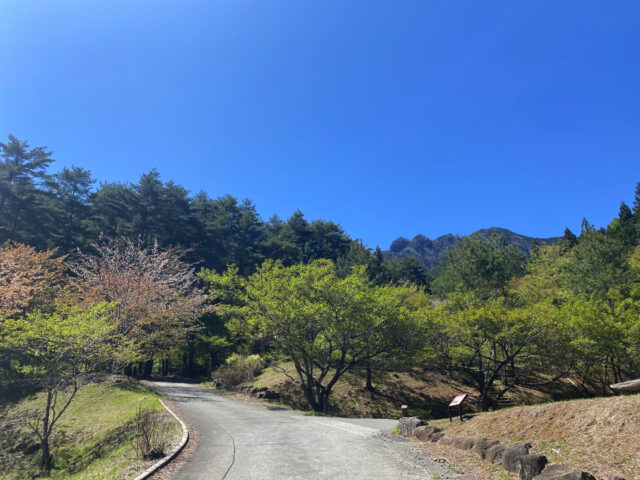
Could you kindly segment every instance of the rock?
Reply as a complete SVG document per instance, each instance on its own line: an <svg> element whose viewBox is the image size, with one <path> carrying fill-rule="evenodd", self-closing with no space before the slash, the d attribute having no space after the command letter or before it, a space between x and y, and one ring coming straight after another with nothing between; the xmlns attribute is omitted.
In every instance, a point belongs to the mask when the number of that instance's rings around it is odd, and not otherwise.
<svg viewBox="0 0 640 480"><path fill-rule="evenodd" d="M145 456L148 460L152 460L164 457L165 455L161 448L154 446L147 452Z"/></svg>
<svg viewBox="0 0 640 480"><path fill-rule="evenodd" d="M452 444L453 447L456 448L463 450L470 450L474 447L475 441L476 440L468 438L462 437L455 437Z"/></svg>
<svg viewBox="0 0 640 480"><path fill-rule="evenodd" d="M414 434L417 427L422 426L427 424L423 420L417 417L402 417L399 421L398 430L398 434L407 437L413 437Z"/></svg>
<svg viewBox="0 0 640 480"><path fill-rule="evenodd" d="M474 450L482 459L486 459L488 450L493 446L499 444L499 440L491 440L483 437L478 440L475 445Z"/></svg>
<svg viewBox="0 0 640 480"><path fill-rule="evenodd" d="M411 243L410 242L409 240L403 237L399 237L391 243L390 248L391 252L398 252L402 250Z"/></svg>
<svg viewBox="0 0 640 480"><path fill-rule="evenodd" d="M625 478L621 476L616 474L610 473L606 478L606 480L626 480Z"/></svg>
<svg viewBox="0 0 640 480"><path fill-rule="evenodd" d="M443 435L439 441L439 443L446 445L451 445L454 439L454 437L445 435Z"/></svg>
<svg viewBox="0 0 640 480"><path fill-rule="evenodd" d="M437 442L441 440L444 436L445 435L444 432L434 432L430 437L431 442Z"/></svg>
<svg viewBox="0 0 640 480"><path fill-rule="evenodd" d="M549 460L543 455L534 455L530 454L523 457L521 461L521 467L519 475L521 480L531 480L542 472L547 464Z"/></svg>
<svg viewBox="0 0 640 480"><path fill-rule="evenodd" d="M423 442L431 441L431 437L434 433L438 433L442 431L442 429L438 427L429 425L420 426L415 429L414 436L419 440Z"/></svg>
<svg viewBox="0 0 640 480"><path fill-rule="evenodd" d="M533 446L529 443L519 443L505 448L502 457L503 468L508 471L514 473L519 473L520 471L522 458L529 454L529 449Z"/></svg>
<svg viewBox="0 0 640 480"><path fill-rule="evenodd" d="M561 464L548 464L540 475L535 476L533 480L596 480L593 475L577 470L571 468Z"/></svg>
<svg viewBox="0 0 640 480"><path fill-rule="evenodd" d="M490 461L491 463L495 463L502 462L503 454L506 447L499 445L494 445L487 450L486 459Z"/></svg>
<svg viewBox="0 0 640 480"><path fill-rule="evenodd" d="M213 379L211 382L212 387L215 389L223 389L223 385L221 381L218 379Z"/></svg>

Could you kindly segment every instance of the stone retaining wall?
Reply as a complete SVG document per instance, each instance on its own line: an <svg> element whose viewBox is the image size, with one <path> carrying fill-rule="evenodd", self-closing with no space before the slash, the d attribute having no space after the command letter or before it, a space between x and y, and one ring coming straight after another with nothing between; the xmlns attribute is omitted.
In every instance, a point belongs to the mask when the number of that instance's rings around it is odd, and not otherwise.
<svg viewBox="0 0 640 480"><path fill-rule="evenodd" d="M499 440L484 438L475 439L448 435L440 427L429 425L423 420L416 417L404 417L399 420L398 433L403 436L412 437L422 442L432 442L437 443L461 450L473 450L481 459L494 464L500 464L507 471L519 474L521 480L598 480L593 475L562 464L549 464L546 456L530 452L533 444L523 442L510 445L502 445ZM607 477L599 480L624 480L624 478L611 472Z"/></svg>

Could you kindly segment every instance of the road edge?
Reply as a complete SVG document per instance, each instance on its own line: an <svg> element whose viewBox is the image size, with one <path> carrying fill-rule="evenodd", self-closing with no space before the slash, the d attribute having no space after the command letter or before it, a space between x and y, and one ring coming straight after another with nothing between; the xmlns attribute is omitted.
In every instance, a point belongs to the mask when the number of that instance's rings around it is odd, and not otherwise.
<svg viewBox="0 0 640 480"><path fill-rule="evenodd" d="M170 462L180 453L189 441L189 431L185 423L161 400L159 401L167 411L178 421L182 428L182 438L177 448L173 452L162 459L137 476L132 480L143 480L148 478Z"/></svg>

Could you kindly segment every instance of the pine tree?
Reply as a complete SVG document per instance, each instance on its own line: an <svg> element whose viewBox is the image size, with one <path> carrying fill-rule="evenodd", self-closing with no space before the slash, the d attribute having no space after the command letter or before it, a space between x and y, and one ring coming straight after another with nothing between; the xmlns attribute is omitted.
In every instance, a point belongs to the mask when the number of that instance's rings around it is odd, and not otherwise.
<svg viewBox="0 0 640 480"><path fill-rule="evenodd" d="M28 143L10 135L8 143L0 143L0 244L8 239L36 245L42 248L46 246L48 236L46 226L50 224L50 220L53 213L51 199L44 190L43 185L50 178L46 173L46 169L53 160L50 153L43 147L31 148Z"/></svg>

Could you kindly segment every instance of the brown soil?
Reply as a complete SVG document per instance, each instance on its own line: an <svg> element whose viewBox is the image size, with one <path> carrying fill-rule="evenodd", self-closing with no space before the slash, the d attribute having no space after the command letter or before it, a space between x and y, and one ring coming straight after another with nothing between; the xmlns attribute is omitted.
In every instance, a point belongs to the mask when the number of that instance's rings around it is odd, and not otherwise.
<svg viewBox="0 0 640 480"><path fill-rule="evenodd" d="M469 386L454 380L435 370L413 369L401 372L375 371L373 377L373 393L365 389L364 372L356 371L346 373L335 386L330 398L330 414L352 417L381 418L394 418L399 416L401 405L409 405L409 413L426 419L443 418L448 416L447 406L455 396L464 393L470 394L463 407L466 412L478 412L480 408L480 399L478 394ZM280 395L280 402L290 407L308 411L310 407L297 383L291 377L295 378L296 373L291 364L284 364L280 367L268 367L249 385L257 387L266 387ZM559 382L541 389L514 389L505 400L508 405L534 404L579 396L580 392L569 382Z"/></svg>

